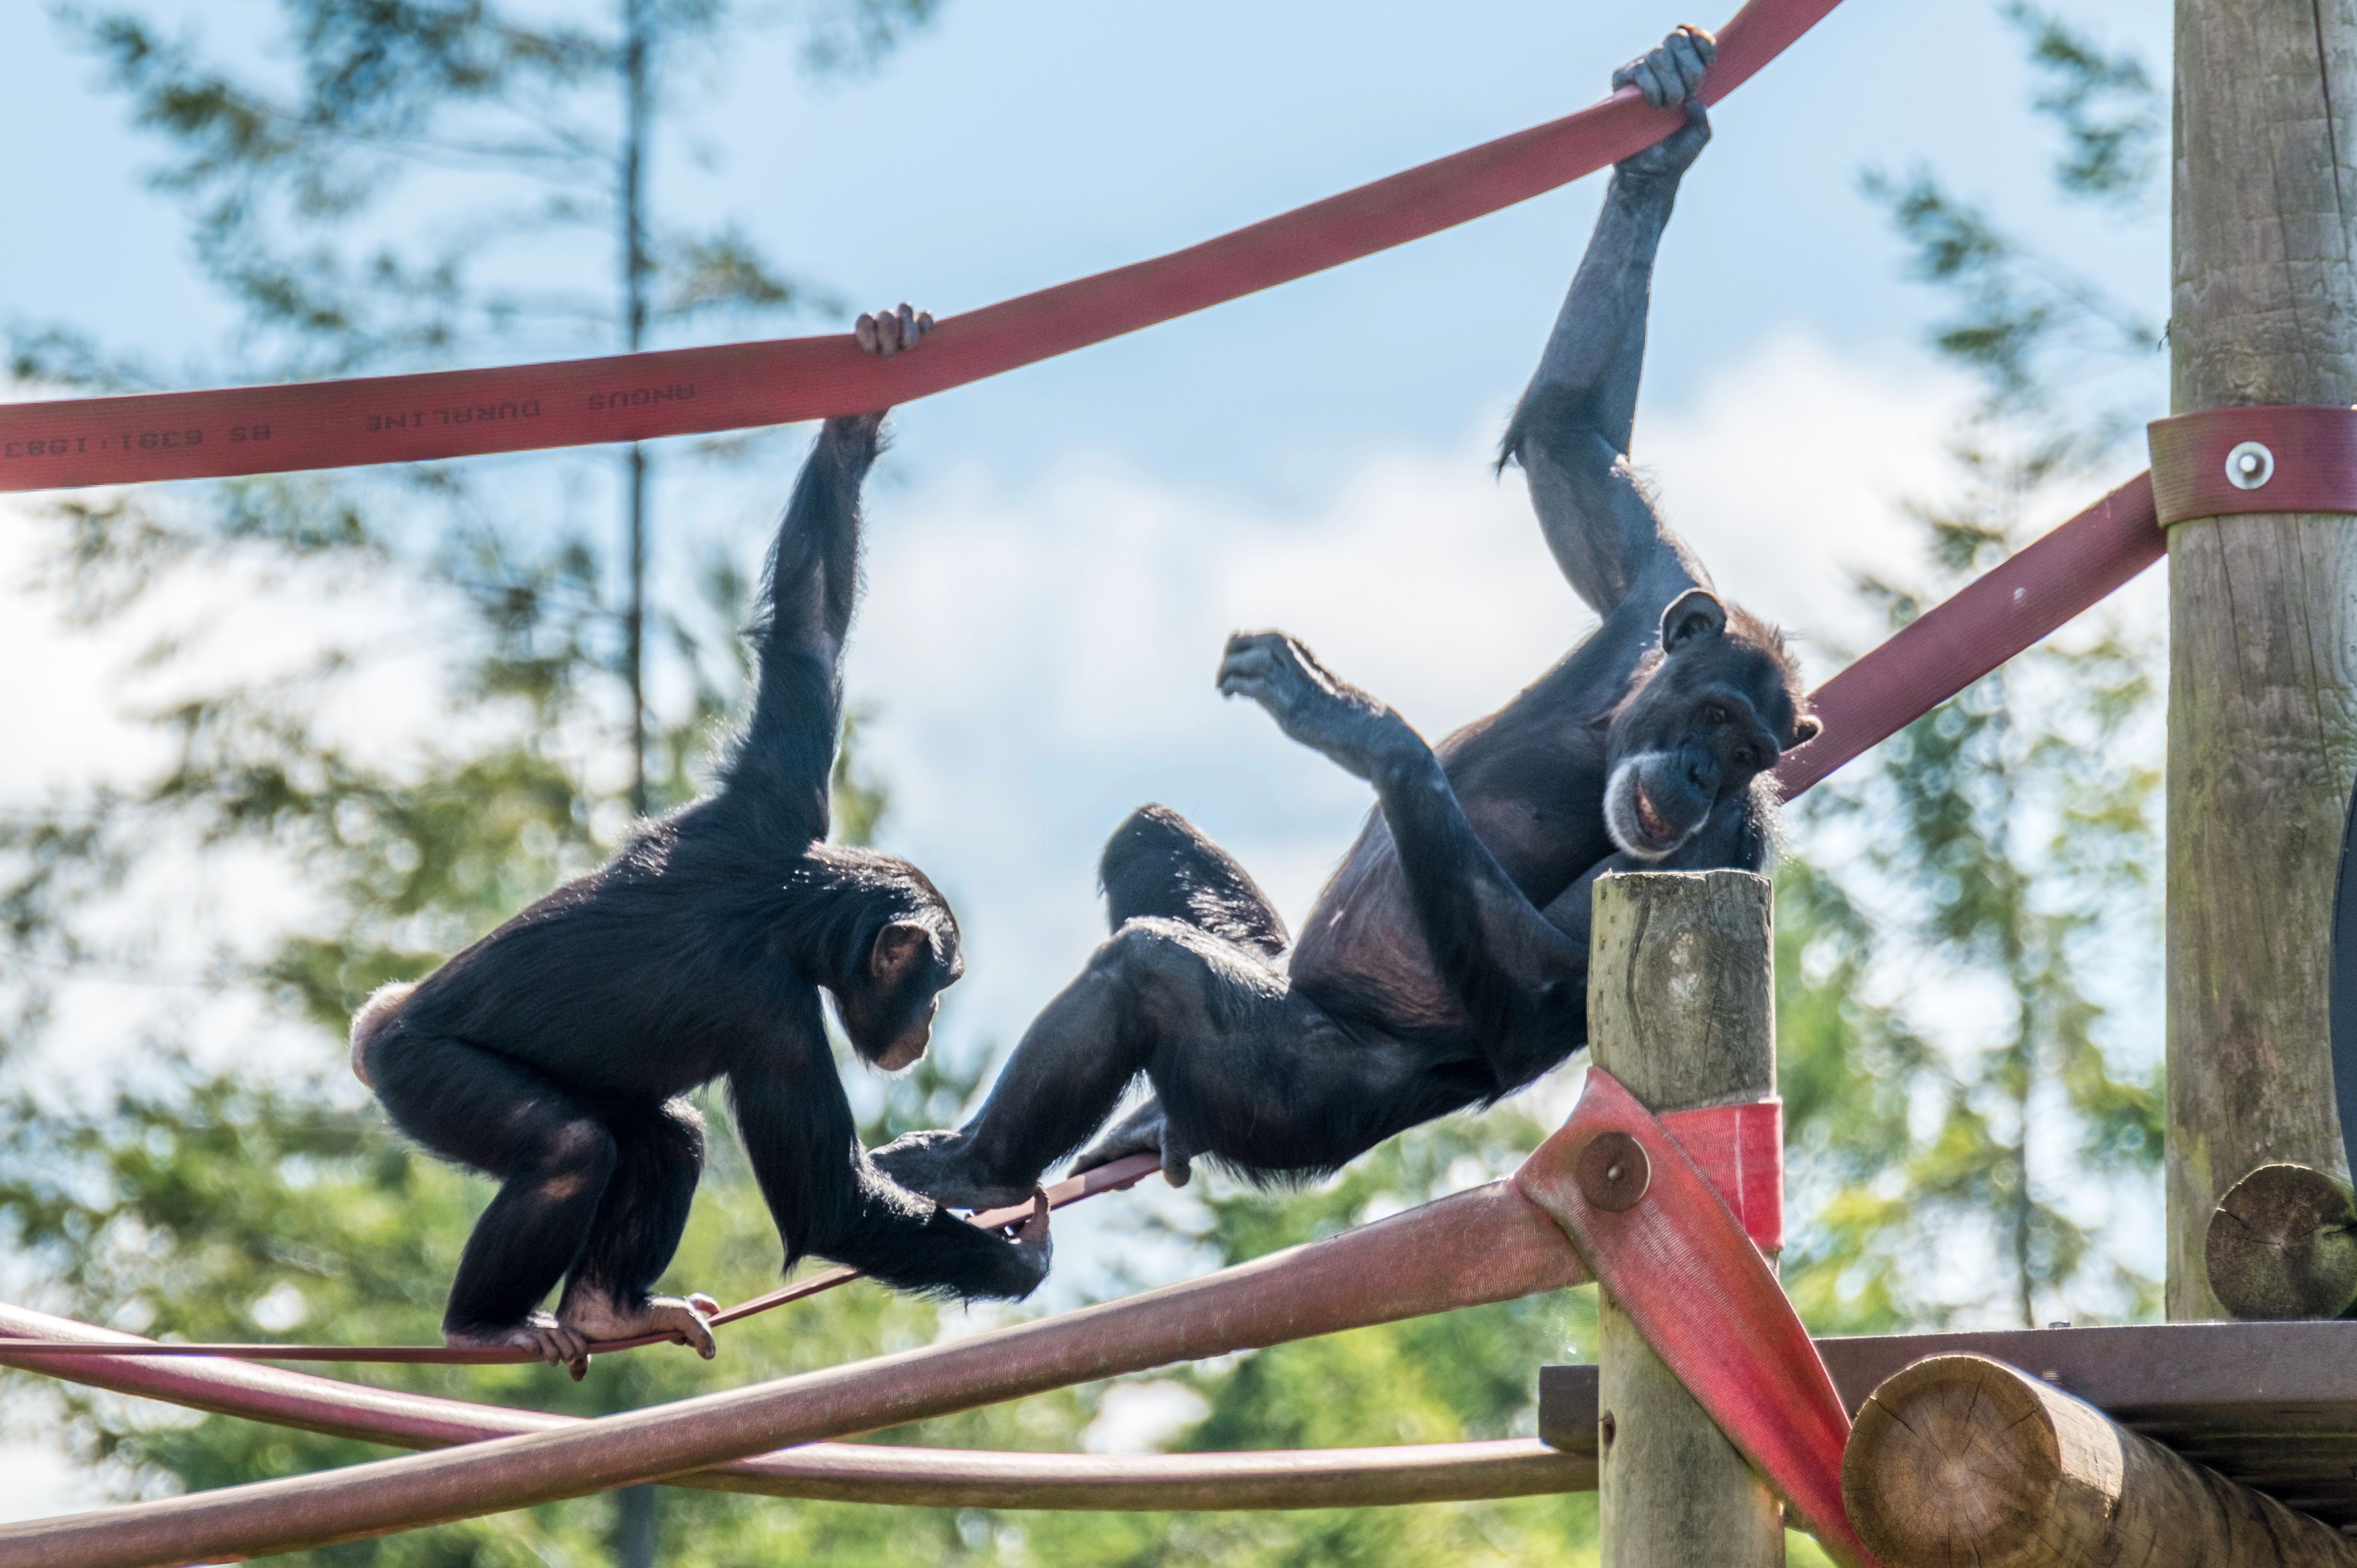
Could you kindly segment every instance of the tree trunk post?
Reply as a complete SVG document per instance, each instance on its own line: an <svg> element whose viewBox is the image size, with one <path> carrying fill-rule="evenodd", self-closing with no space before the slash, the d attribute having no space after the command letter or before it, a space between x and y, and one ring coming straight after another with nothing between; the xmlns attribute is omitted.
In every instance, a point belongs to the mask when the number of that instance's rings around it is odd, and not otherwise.
<svg viewBox="0 0 2357 1568"><path fill-rule="evenodd" d="M1881 1383L1861 1410L1844 1455L1843 1490L1853 1526L1886 1568L2083 1568L2092 1564L2135 1564L2138 1568L2357 1568L2357 1547L2329 1527L2117 1426L2099 1411L2025 1372L1977 1355L1948 1355L1921 1359Z"/></svg>
<svg viewBox="0 0 2357 1568"><path fill-rule="evenodd" d="M2345 1175L2335 1117L2327 1036L2329 931L2342 815L2357 764L2357 534L2345 516L2263 515L2193 521L2170 529L2171 663L2168 725L2167 1108L2168 1316L2177 1321L2222 1316L2203 1267L2203 1235L2222 1194L2260 1165L2287 1161ZM2179 413L2229 405L2352 403L2357 381L2357 0L2177 0L2172 202L2172 407Z"/></svg>
<svg viewBox="0 0 2357 1568"><path fill-rule="evenodd" d="M1770 883L1749 872L1615 874L1599 879L1595 889L1589 992L1591 1058L1655 1113L1767 1099L1775 1090ZM1773 1568L1785 1563L1781 1509L1772 1493L1607 1295L1599 1298L1599 1468L1601 1568L1657 1568L1669 1563L1712 1563L1717 1568Z"/></svg>

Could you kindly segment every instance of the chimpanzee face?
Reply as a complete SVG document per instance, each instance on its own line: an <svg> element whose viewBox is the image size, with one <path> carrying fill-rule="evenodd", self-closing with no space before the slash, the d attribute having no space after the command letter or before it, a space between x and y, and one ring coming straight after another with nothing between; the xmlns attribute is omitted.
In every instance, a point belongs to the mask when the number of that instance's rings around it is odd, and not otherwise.
<svg viewBox="0 0 2357 1568"><path fill-rule="evenodd" d="M1663 616L1660 656L1611 715L1607 738L1606 826L1618 848L1639 861L1659 861L1687 842L1722 800L1738 796L1787 749L1816 736L1818 721L1802 712L1798 673L1773 630L1738 611L1734 616L1708 591L1694 588L1673 602Z"/></svg>
<svg viewBox="0 0 2357 1568"><path fill-rule="evenodd" d="M859 975L832 991L846 1036L864 1059L889 1073L910 1066L926 1053L941 993L963 975L963 961L956 924L945 907L920 918L895 919L877 932Z"/></svg>

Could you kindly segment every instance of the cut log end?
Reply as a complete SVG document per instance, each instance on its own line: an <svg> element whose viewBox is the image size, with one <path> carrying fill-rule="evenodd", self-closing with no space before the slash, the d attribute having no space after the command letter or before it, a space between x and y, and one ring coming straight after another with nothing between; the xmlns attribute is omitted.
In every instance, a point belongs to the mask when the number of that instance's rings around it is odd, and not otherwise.
<svg viewBox="0 0 2357 1568"><path fill-rule="evenodd" d="M2244 1320L2279 1320L2339 1317L2357 1301L2357 1206L2348 1184L2325 1172L2297 1164L2268 1164L2251 1171L2225 1194L2211 1216L2205 1234L2204 1262L2211 1291L2229 1314Z"/></svg>
<svg viewBox="0 0 2357 1568"><path fill-rule="evenodd" d="M2059 1442L2034 1393L2010 1369L1975 1356L1943 1356L1918 1362L1882 1384L1859 1413L1845 1455L1842 1487L1853 1525L1876 1555L1889 1563L1959 1562L1995 1564L2018 1561L2051 1514L2063 1470Z"/></svg>

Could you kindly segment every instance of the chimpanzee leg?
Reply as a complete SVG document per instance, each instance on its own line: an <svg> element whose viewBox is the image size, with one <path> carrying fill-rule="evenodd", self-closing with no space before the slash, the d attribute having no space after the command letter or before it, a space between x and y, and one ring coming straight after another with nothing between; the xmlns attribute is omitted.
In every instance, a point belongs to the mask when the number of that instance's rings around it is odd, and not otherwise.
<svg viewBox="0 0 2357 1568"><path fill-rule="evenodd" d="M608 1123L617 1142L618 1161L567 1290L568 1301L577 1290L591 1289L625 1306L641 1304L673 1256L685 1226L705 1160L705 1127L700 1114L683 1098L657 1107L611 1115Z"/></svg>
<svg viewBox="0 0 2357 1568"><path fill-rule="evenodd" d="M369 1058L378 1097L398 1127L430 1151L499 1178L503 1186L485 1210L464 1250L445 1317L446 1333L492 1340L528 1323L538 1305L579 1260L617 1163L617 1144L605 1121L588 1103L528 1066L454 1039L413 1035L397 1027L374 1042Z"/></svg>
<svg viewBox="0 0 2357 1568"><path fill-rule="evenodd" d="M1488 1080L1485 1070L1464 1081L1452 1058L1340 1025L1261 955L1176 920L1133 919L1097 951L1082 975L1035 1019L980 1112L958 1133L913 1133L877 1154L877 1163L901 1184L960 1208L1010 1203L1095 1130L1138 1073L1147 1074L1164 1108L1170 1134L1186 1151L1206 1153L1252 1171L1270 1173L1329 1170L1402 1127L1478 1099Z"/></svg>
<svg viewBox="0 0 2357 1568"><path fill-rule="evenodd" d="M1117 932L1132 918L1155 916L1178 920L1271 958L1281 957L1291 944L1280 915L1243 866L1180 814L1164 806L1151 803L1134 812L1112 834L1100 859L1099 884L1106 898L1109 929ZM1172 1129L1158 1097L1151 1094L1075 1156L1071 1169L1077 1174L1144 1152L1159 1155L1165 1177L1173 1187L1188 1184L1193 1150Z"/></svg>

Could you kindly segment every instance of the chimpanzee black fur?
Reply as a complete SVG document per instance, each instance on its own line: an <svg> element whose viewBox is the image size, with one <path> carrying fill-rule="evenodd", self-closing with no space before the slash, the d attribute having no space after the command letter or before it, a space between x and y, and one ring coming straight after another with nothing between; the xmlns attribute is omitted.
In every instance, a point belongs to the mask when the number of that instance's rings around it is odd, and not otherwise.
<svg viewBox="0 0 2357 1568"><path fill-rule="evenodd" d="M416 983L381 990L353 1020L353 1065L402 1130L433 1151L502 1181L464 1251L444 1323L452 1345L519 1345L580 1369L588 1341L674 1331L711 1356L710 1299L649 1296L677 1247L703 1163L703 1123L683 1094L725 1074L743 1144L784 1240L788 1267L808 1252L857 1266L889 1284L975 1297L1022 1297L1045 1276L1049 1250L1044 1205L1012 1240L974 1228L877 1172L862 1148L827 1038L818 992L830 992L849 1038L863 1058L891 1071L924 1054L940 992L962 973L958 928L943 897L916 866L872 850L829 845L829 785L841 724L840 658L857 589L861 486L880 446L881 413L827 421L796 484L770 560L752 714L713 795L643 827L610 865L544 897ZM861 346L879 354L913 347L931 320L902 308L859 323ZM561 1279L567 1286L554 1317L538 1307Z"/></svg>
<svg viewBox="0 0 2357 1568"><path fill-rule="evenodd" d="M1297 943L1243 870L1173 811L1148 806L1117 830L1102 863L1114 936L1031 1026L981 1112L961 1131L912 1133L877 1154L877 1163L905 1185L958 1205L1006 1202L1091 1136L1141 1073L1156 1096L1080 1158L1082 1167L1155 1148L1174 1182L1203 1154L1264 1178L1327 1172L1399 1130L1522 1087L1584 1045L1591 885L1600 873L1621 868L1762 867L1770 855L1774 799L1769 768L1818 731L1779 634L1716 597L1700 565L1656 512L1628 461L1653 258L1682 175L1709 138L1696 91L1716 48L1706 35L1685 28L1615 76L1658 106L1684 105L1686 126L1617 167L1596 232L1502 450L1525 469L1546 542L1574 588L1603 618L1598 630L1501 709L1430 748L1396 713L1324 671L1304 647L1279 632L1231 639L1218 679L1222 692L1260 701L1286 733L1376 786L1380 809L1318 899Z"/></svg>

